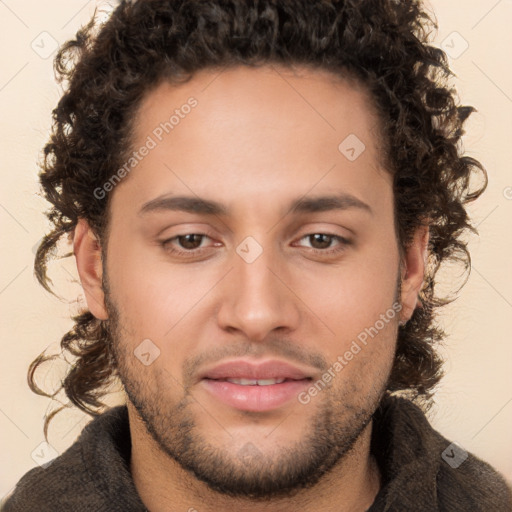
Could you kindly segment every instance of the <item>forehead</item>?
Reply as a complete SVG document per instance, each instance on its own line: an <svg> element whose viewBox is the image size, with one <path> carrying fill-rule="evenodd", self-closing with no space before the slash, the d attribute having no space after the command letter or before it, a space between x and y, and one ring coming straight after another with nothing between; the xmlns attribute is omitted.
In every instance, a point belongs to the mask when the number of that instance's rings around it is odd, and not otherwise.
<svg viewBox="0 0 512 512"><path fill-rule="evenodd" d="M298 135L305 134L310 138L315 130L321 136L332 135L335 141L348 130L362 137L378 130L378 121L372 97L364 85L349 75L336 75L325 70L302 67L281 67L274 64L255 68L243 66L226 69L207 69L196 73L186 83L176 84L164 81L146 93L139 106L135 129L135 139L141 140L163 122L169 121L173 113L182 109L194 97L199 108L193 108L192 120L182 124L179 130L172 128L174 141L180 140L180 135L187 139L190 134L183 125L193 123L194 133L198 137L205 134L197 130L203 125L207 130L214 124L217 129L249 128L260 129L252 134L262 137L266 134L272 135L281 128L292 130ZM213 132L210 137L217 138Z"/></svg>
<svg viewBox="0 0 512 512"><path fill-rule="evenodd" d="M148 92L141 102L134 120L132 148L137 151L145 146L152 147L130 169L129 175L116 190L127 186L134 202L142 203L166 192L187 193L207 197L213 192L219 201L229 203L238 198L252 198L261 202L262 197L288 193L294 196L307 193L307 188L323 187L322 193L333 187L342 185L349 194L359 187L359 192L375 195L371 185L385 186L387 180L382 169L378 118L374 112L372 99L364 87L354 80L335 76L327 71L273 66L265 66L257 68L240 67L224 70L202 70L185 83L177 84L163 82Z"/></svg>

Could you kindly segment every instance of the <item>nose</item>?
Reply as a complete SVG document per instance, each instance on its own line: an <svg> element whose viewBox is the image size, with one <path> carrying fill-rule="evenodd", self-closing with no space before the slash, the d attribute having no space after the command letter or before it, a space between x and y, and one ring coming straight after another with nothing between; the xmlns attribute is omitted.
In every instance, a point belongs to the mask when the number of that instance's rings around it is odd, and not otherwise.
<svg viewBox="0 0 512 512"><path fill-rule="evenodd" d="M262 253L253 261L244 258L242 252L233 254L233 267L222 286L220 301L217 320L220 327L228 331L241 333L250 341L262 341L273 331L280 329L287 331L296 329L300 319L299 300L291 289L285 264L273 251L262 246Z"/></svg>

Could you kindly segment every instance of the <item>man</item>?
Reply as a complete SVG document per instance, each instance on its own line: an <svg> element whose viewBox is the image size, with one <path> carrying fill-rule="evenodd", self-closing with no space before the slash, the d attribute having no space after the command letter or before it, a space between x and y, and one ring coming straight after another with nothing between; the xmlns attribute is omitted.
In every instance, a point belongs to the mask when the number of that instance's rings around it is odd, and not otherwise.
<svg viewBox="0 0 512 512"><path fill-rule="evenodd" d="M261 2L141 0L121 3L98 32L92 22L58 52L57 69L69 85L54 113L54 127L40 179L49 202L55 230L46 237L36 255L36 273L47 289L46 259L62 234L70 235L87 306L61 344L77 358L62 385L74 405L97 414L108 385L119 377L127 394L126 406L105 411L91 422L74 445L45 468L34 469L22 478L4 510L205 511L357 511L512 510L506 481L490 465L463 451L431 428L418 404L427 407L442 366L434 348L443 335L432 319L441 301L433 292L438 266L467 249L461 237L472 228L464 206L484 191L469 188L470 175L485 172L478 162L460 155L457 148L470 107L456 107L443 52L427 45L427 20L418 1ZM30 371L32 378L43 358L37 358Z"/></svg>

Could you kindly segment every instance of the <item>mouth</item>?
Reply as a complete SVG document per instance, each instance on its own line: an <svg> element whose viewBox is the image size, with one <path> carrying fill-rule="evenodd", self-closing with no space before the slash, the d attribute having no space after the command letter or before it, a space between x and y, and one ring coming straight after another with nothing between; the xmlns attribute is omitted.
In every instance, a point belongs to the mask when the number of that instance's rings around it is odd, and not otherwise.
<svg viewBox="0 0 512 512"><path fill-rule="evenodd" d="M299 368L288 363L277 361L268 361L258 364L238 360L219 365L204 372L200 382L203 388L213 399L221 402L225 405L239 410L255 412L262 412L278 409L287 405L298 397L299 393L309 386L312 380L311 371Z"/></svg>
<svg viewBox="0 0 512 512"><path fill-rule="evenodd" d="M271 385L280 384L286 381L295 380L293 379L280 378L266 379L252 379L242 378L238 379L234 378L228 378L224 381L244 386L252 386L256 385L261 386L267 386ZM218 380L224 380L222 379L215 379Z"/></svg>

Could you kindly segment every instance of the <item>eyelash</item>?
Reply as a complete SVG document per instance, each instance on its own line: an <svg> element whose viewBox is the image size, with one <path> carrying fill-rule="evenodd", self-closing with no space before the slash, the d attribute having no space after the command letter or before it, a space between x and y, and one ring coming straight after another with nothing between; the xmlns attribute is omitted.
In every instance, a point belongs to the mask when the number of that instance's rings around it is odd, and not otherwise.
<svg viewBox="0 0 512 512"><path fill-rule="evenodd" d="M344 237L330 233L318 232L303 235L299 240L310 237L314 235L322 235L330 237L334 240L338 241L340 245L336 248L320 249L310 248L309 251L322 256L331 256L343 252L352 242ZM200 248L189 250L169 249L168 246L175 240L185 237L189 235L193 235L211 238L210 236L205 233L185 233L160 242L160 244L167 253L178 256L193 257L201 256L207 248Z"/></svg>

